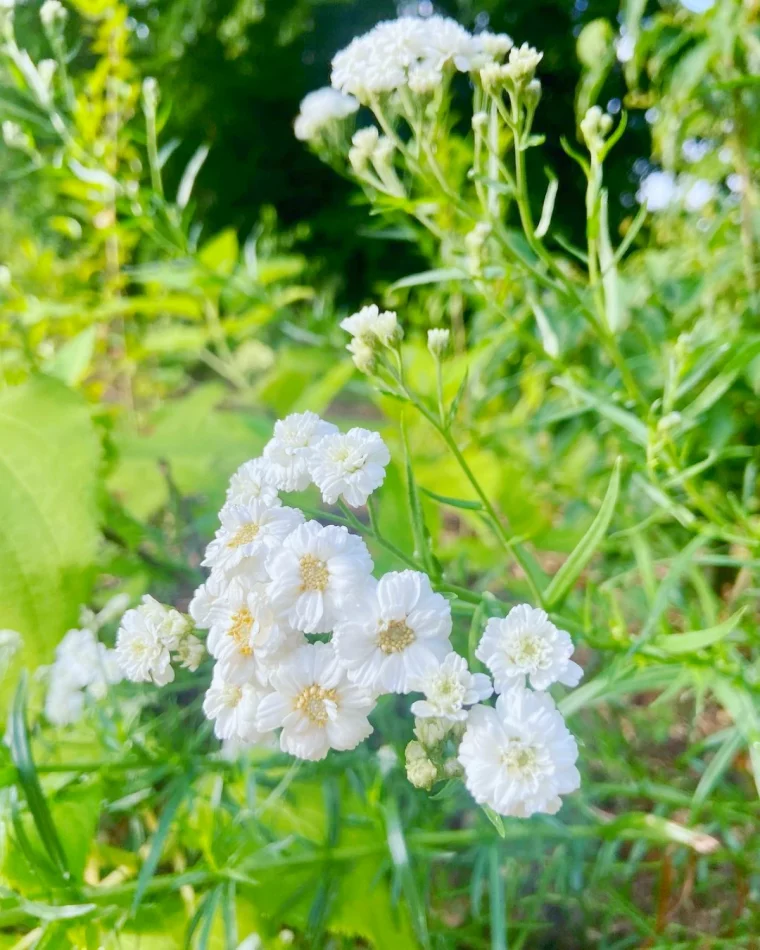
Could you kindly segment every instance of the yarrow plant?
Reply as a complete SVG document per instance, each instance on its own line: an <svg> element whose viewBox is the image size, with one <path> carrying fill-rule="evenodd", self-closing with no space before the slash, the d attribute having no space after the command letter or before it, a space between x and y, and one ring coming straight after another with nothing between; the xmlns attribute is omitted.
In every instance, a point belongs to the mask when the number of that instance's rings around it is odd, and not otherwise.
<svg viewBox="0 0 760 950"><path fill-rule="evenodd" d="M491 617L483 626L473 661L481 660L492 675L474 668L452 647L453 605L466 595L404 555L378 533L374 496L383 484L392 455L380 434L360 427L343 432L308 410L279 420L260 457L246 462L232 476L216 536L208 545L203 563L211 572L190 601L189 618L147 596L141 606L124 614L115 652L128 679L164 685L174 679L174 660L195 671L204 650L197 632L206 630L205 649L213 659L203 710L219 739L238 748L279 740L281 751L312 762L355 747L373 734L372 711L389 694L409 695L415 736L406 751L407 775L414 786L429 789L438 781L463 781L477 802L501 814L520 817L557 810L561 797L579 787L576 744L547 689L556 683L574 687L580 678L569 635L555 626L544 611L524 604L513 607L504 618ZM402 333L396 313L371 305L343 321L354 359L358 340L372 352L372 370L401 391L403 384ZM363 534L412 564L409 568L375 577L373 560ZM302 490L315 485L328 509L317 518L284 503L281 494ZM446 330L431 330L428 346L438 364L449 342ZM355 511L367 510L369 526Z"/></svg>

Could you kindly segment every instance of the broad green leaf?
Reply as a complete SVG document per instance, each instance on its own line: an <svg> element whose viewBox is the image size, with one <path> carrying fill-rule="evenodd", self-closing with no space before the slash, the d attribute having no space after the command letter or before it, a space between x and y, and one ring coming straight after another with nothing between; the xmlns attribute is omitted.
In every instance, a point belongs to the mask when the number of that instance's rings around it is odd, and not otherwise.
<svg viewBox="0 0 760 950"><path fill-rule="evenodd" d="M722 623L703 630L667 635L661 637L655 641L657 647L672 655L678 655L692 653L723 640L735 630L746 611L746 608L742 608Z"/></svg>
<svg viewBox="0 0 760 950"><path fill-rule="evenodd" d="M621 460L617 459L616 463L602 504L593 522L574 550L556 573L544 594L545 604L550 608L562 602L573 587L584 569L600 546L610 524L619 493Z"/></svg>
<svg viewBox="0 0 760 950"><path fill-rule="evenodd" d="M96 327L93 325L82 331L62 346L51 360L46 362L43 368L45 373L58 379L70 386L75 386L82 381L87 372L93 354L96 337Z"/></svg>
<svg viewBox="0 0 760 950"><path fill-rule="evenodd" d="M237 236L233 229L225 229L207 242L199 251L198 259L201 264L216 274L223 276L229 276L233 271L238 259L239 247Z"/></svg>
<svg viewBox="0 0 760 950"><path fill-rule="evenodd" d="M505 838L505 830L502 817L497 813L488 805L482 805L482 811L496 830L501 838Z"/></svg>
<svg viewBox="0 0 760 950"><path fill-rule="evenodd" d="M37 378L0 394L0 596L0 629L16 630L23 636L24 644L0 686L0 702L18 667L24 662L36 665L48 661L59 638L77 622L80 606L88 601L99 540L97 495L101 449L86 403L76 394L51 378Z"/></svg>
<svg viewBox="0 0 760 950"><path fill-rule="evenodd" d="M118 452L118 464L109 479L109 486L130 513L139 518L149 517L168 501L169 495L167 480L161 469L163 461L168 464L172 479L183 495L200 495L208 499L209 505L219 507L223 499L226 484L236 468L243 462L258 455L271 434L271 423L261 417L225 410L221 406L225 393L223 386L209 384L197 387L189 396L168 402L151 417L149 429L143 433L135 431L127 421L113 435Z"/></svg>

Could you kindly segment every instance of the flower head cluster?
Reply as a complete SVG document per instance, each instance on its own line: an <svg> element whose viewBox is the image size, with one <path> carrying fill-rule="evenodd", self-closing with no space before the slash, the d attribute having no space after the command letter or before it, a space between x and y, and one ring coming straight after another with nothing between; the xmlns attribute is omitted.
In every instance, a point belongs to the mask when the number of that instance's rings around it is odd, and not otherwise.
<svg viewBox="0 0 760 950"><path fill-rule="evenodd" d="M510 50L513 41L504 34L485 33L472 35L454 20L440 16L426 17L406 16L379 23L367 33L356 38L333 58L331 81L334 88L368 105L378 95L390 93L405 87L417 94L431 94L445 81L446 70L468 72L499 60Z"/></svg>
<svg viewBox="0 0 760 950"><path fill-rule="evenodd" d="M492 672L496 692L500 694L494 707L479 705L471 708L459 752L459 761L464 768L465 784L476 800L507 816L526 817L537 812L555 813L561 805L560 796L578 789L580 778L575 764L578 753L577 746L552 698L544 691L555 682L574 687L582 676L582 669L571 660L573 645L568 634L555 626L543 610L521 604L512 608L506 618L490 618L475 654Z"/></svg>
<svg viewBox="0 0 760 950"><path fill-rule="evenodd" d="M277 736L281 750L302 759L321 760L332 750L352 750L373 732L369 717L381 695L417 693L410 710L415 719L415 739L406 747L406 775L416 787L428 789L437 782L461 777L476 800L506 815L521 816L558 810L562 796L578 787L577 746L546 689L556 682L574 687L582 676L568 634L556 628L544 611L519 604L504 618L489 619L475 654L491 673L471 672L465 659L452 649L452 608L425 572L404 569L375 578L372 558L363 538L344 527L306 519L300 509L284 505L278 493L317 486L325 503L361 506L382 483L391 457L379 434L358 427L344 432L309 411L280 419L260 458L248 461L233 474L215 538L209 543L203 563L211 574L195 592L188 609L195 626L208 631L205 647L215 662L203 709L228 755L252 744L270 744ZM171 659L188 657L196 640L185 617L147 597L141 606L124 614L116 651L127 677L162 684L174 678ZM374 346L391 345L399 337L396 316L368 306L342 323L355 339L372 340ZM431 351L440 353L448 342L447 331L432 331ZM488 704L494 691L499 694L494 707Z"/></svg>
<svg viewBox="0 0 760 950"><path fill-rule="evenodd" d="M97 614L89 610L82 610L82 629L70 629L56 648L55 659L48 671L47 691L45 701L45 713L48 721L58 726L69 725L80 719L84 711L87 698L103 699L109 687L123 680L116 651L108 648L98 638L99 630L122 611L126 605L124 596L118 594Z"/></svg>
<svg viewBox="0 0 760 950"><path fill-rule="evenodd" d="M335 123L344 119L356 112L359 107L359 103L353 96L345 95L337 90L330 87L323 87L306 95L300 105L300 111L294 122L294 131L296 138L302 141L316 141L325 130Z"/></svg>
<svg viewBox="0 0 760 950"><path fill-rule="evenodd" d="M347 347L357 367L364 372L371 372L377 355L381 347L393 347L402 338L403 332L397 320L397 314L393 311L380 311L376 304L371 304L342 320L340 326L351 335L351 340Z"/></svg>
<svg viewBox="0 0 760 950"><path fill-rule="evenodd" d="M135 682L152 682L156 685L163 686L174 680L175 672L171 662L174 657L181 665L191 670L196 670L203 656L203 644L192 634L189 620L176 610L160 603L147 594L138 607L127 611L122 618L118 633L115 653L119 665L126 678Z"/></svg>

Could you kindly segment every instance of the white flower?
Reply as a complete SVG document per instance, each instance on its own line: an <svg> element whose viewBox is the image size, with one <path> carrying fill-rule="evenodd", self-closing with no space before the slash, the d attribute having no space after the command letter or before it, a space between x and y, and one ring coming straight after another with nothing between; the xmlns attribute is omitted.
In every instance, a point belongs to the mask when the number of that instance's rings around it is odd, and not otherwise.
<svg viewBox="0 0 760 950"><path fill-rule="evenodd" d="M21 634L15 630L7 629L2 629L0 632L0 680L5 671L10 665L11 660L20 650L23 644L23 639Z"/></svg>
<svg viewBox="0 0 760 950"><path fill-rule="evenodd" d="M686 183L683 198L685 209L690 212L695 212L700 210L707 204L714 199L716 192L715 185L709 181L704 179L697 179Z"/></svg>
<svg viewBox="0 0 760 950"><path fill-rule="evenodd" d="M262 700L258 710L257 723L259 730L266 731L282 726L280 741L282 750L301 759L318 760L325 757L329 749L351 750L372 733L372 727L367 718L375 704L371 693L350 683L339 663L331 644L316 643L303 646L296 651L271 674L271 685L274 691Z"/></svg>
<svg viewBox="0 0 760 950"><path fill-rule="evenodd" d="M414 787L430 790L437 777L437 768L429 757L424 747L418 741L412 741L407 744L405 751L405 761L407 778Z"/></svg>
<svg viewBox="0 0 760 950"><path fill-rule="evenodd" d="M247 505L257 501L271 507L276 507L281 505L277 490L271 480L270 467L267 461L261 457L244 462L231 477L227 493L227 502L238 505Z"/></svg>
<svg viewBox="0 0 760 950"><path fill-rule="evenodd" d="M476 706L470 712L458 755L465 772L465 784L477 803L489 806L499 814L516 817L528 817L536 813L555 814L561 806L560 796L578 790L581 778L575 765L578 754L577 744L549 695L517 688L499 697L495 708Z"/></svg>
<svg viewBox="0 0 760 950"><path fill-rule="evenodd" d="M183 668L187 669L191 672L195 672L200 665L206 652L206 648L201 640L192 634L187 634L180 643L177 649L177 658Z"/></svg>
<svg viewBox="0 0 760 950"><path fill-rule="evenodd" d="M359 130L352 137L352 144L348 154L348 159L351 166L357 174L361 174L372 159L380 138L378 129L373 125Z"/></svg>
<svg viewBox="0 0 760 950"><path fill-rule="evenodd" d="M427 342L428 348L432 355L436 357L440 357L448 347L450 339L450 330L443 328L432 328L427 331Z"/></svg>
<svg viewBox="0 0 760 950"><path fill-rule="evenodd" d="M484 31L474 36L475 47L490 60L495 61L503 59L513 47L514 43L511 37L506 33L495 34L488 31Z"/></svg>
<svg viewBox="0 0 760 950"><path fill-rule="evenodd" d="M409 679L410 690L424 693L425 699L412 703L411 712L417 717L426 718L439 717L447 720L461 721L467 718L466 706L471 706L489 697L493 691L490 679L484 674L472 674L467 667L465 659L456 653L451 651L441 663L431 656L419 674Z"/></svg>
<svg viewBox="0 0 760 950"><path fill-rule="evenodd" d="M365 504L369 495L384 482L385 468L390 463L390 452L379 434L362 428L353 428L344 434L340 433L326 436L314 447L310 469L313 482L320 489L324 503L334 505L340 496L352 507L360 507Z"/></svg>
<svg viewBox="0 0 760 950"><path fill-rule="evenodd" d="M246 505L225 504L220 513L221 526L218 530L214 540L208 545L202 565L226 572L228 578L243 574L250 581L265 579L264 563L273 544L279 543L304 520L300 510L284 506L271 507L259 500Z"/></svg>
<svg viewBox="0 0 760 950"><path fill-rule="evenodd" d="M319 439L338 430L336 426L323 420L315 413L307 411L302 413L294 413L275 423L273 437L264 449L264 456L270 467L270 476L273 483L277 488L286 491L299 491L305 489L310 484L309 465L310 451Z"/></svg>
<svg viewBox="0 0 760 950"><path fill-rule="evenodd" d="M634 36L629 33L623 26L619 35L615 42L616 55L619 62L626 63L632 60L635 54L636 48L636 42Z"/></svg>
<svg viewBox="0 0 760 950"><path fill-rule="evenodd" d="M231 583L222 570L213 570L205 582L196 589L188 607L188 612L199 629L209 629L213 621L216 607L225 595Z"/></svg>
<svg viewBox="0 0 760 950"><path fill-rule="evenodd" d="M487 665L493 675L496 692L504 692L514 685L524 686L527 676L533 689L544 690L556 682L572 687L577 685L583 673L581 667L570 659L574 650L570 635L555 626L542 609L523 604L512 607L506 618L492 618L487 622L484 634L476 651L477 658Z"/></svg>
<svg viewBox="0 0 760 950"><path fill-rule="evenodd" d="M443 80L442 72L429 63L425 62L414 66L409 70L408 79L408 84L411 91L419 95L427 95L433 93L441 84Z"/></svg>
<svg viewBox="0 0 760 950"><path fill-rule="evenodd" d="M449 638L452 627L450 605L440 594L433 592L426 574L407 570L384 575L373 590L368 592L360 610L335 625L333 641L339 658L352 680L377 692L405 693L411 690L411 681L422 673L430 659L442 660L450 650Z"/></svg>
<svg viewBox="0 0 760 950"><path fill-rule="evenodd" d="M49 28L54 24L58 22L62 22L67 18L68 14L67 10L59 0L45 0L39 11L40 19L44 27Z"/></svg>
<svg viewBox="0 0 760 950"><path fill-rule="evenodd" d="M637 192L637 199L640 204L645 204L649 211L655 212L664 210L674 203L677 197L678 189L675 177L670 171L655 171L646 176L642 181Z"/></svg>
<svg viewBox="0 0 760 950"><path fill-rule="evenodd" d="M136 682L152 682L159 687L174 680L174 671L171 665L170 650L175 650L188 631L188 622L178 611L161 604L147 594L139 607L127 611L124 615L117 635L116 654L119 665L127 679Z"/></svg>
<svg viewBox="0 0 760 950"><path fill-rule="evenodd" d="M287 627L277 622L267 597L259 590L252 590L234 582L217 606L207 642L208 652L217 659L220 672L225 679L239 683L256 680L265 685L270 673L269 665L276 661L285 649L295 647L300 639Z"/></svg>
<svg viewBox="0 0 760 950"><path fill-rule="evenodd" d="M276 615L295 629L308 633L329 632L345 611L362 604L371 580L372 560L362 539L349 533L345 527L323 526L314 521L309 521L299 527L289 535L279 549L272 551L265 566L271 580L267 592Z"/></svg>
<svg viewBox="0 0 760 950"><path fill-rule="evenodd" d="M330 87L323 87L306 95L300 105L300 111L294 122L294 130L296 138L302 141L312 141L316 139L325 127L334 122L339 121L356 112L359 107L358 101L352 96L344 94Z"/></svg>
<svg viewBox="0 0 760 950"><path fill-rule="evenodd" d="M415 74L421 67L439 74L449 64L462 71L469 71L475 58L482 54L481 49L473 37L454 20L438 16L423 18L408 16L379 23L367 33L355 39L333 58L331 80L332 86L354 96L366 105L377 95L390 92L407 84L410 74Z"/></svg>
<svg viewBox="0 0 760 950"><path fill-rule="evenodd" d="M364 307L359 311L341 321L340 326L354 338L360 339L369 345L374 345L378 343L388 346L392 345L400 336L400 328L398 324L397 315L394 311L388 311L380 312L376 304L372 304Z"/></svg>
<svg viewBox="0 0 760 950"><path fill-rule="evenodd" d="M527 43L523 43L520 47L513 47L509 53L508 63L504 68L504 74L518 85L526 85L533 80L536 69L543 57L543 53L538 51Z"/></svg>
<svg viewBox="0 0 760 950"><path fill-rule="evenodd" d="M263 731L258 729L256 725L257 712L264 695L263 691L249 683L239 684L226 680L217 666L214 671L212 682L204 698L203 710L208 720L214 721L214 731L217 738L224 740L236 739L248 743L255 743L261 740Z"/></svg>
<svg viewBox="0 0 760 950"><path fill-rule="evenodd" d="M56 726L66 726L77 722L83 716L85 705L85 692L77 688L62 675L51 679L45 699L45 715L49 722Z"/></svg>

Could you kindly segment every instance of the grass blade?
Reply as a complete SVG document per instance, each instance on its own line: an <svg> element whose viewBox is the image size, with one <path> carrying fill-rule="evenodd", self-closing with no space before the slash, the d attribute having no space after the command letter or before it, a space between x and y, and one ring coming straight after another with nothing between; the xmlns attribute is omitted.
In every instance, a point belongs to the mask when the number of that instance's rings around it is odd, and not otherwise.
<svg viewBox="0 0 760 950"><path fill-rule="evenodd" d="M621 461L618 457L602 504L593 522L576 547L555 575L544 594L546 606L550 608L562 602L573 587L578 578L599 547L608 529L618 497L620 482Z"/></svg>
<svg viewBox="0 0 760 950"><path fill-rule="evenodd" d="M19 782L41 841L53 866L63 881L69 881L71 877L66 856L41 786L31 751L25 713L27 687L25 674L22 674L14 698L9 726L11 756L17 771Z"/></svg>
<svg viewBox="0 0 760 950"><path fill-rule="evenodd" d="M195 775L191 772L178 777L172 784L168 799L151 842L149 853L140 871L131 908L131 914L135 913L145 893L147 887L157 868L163 848L175 816L191 785Z"/></svg>

